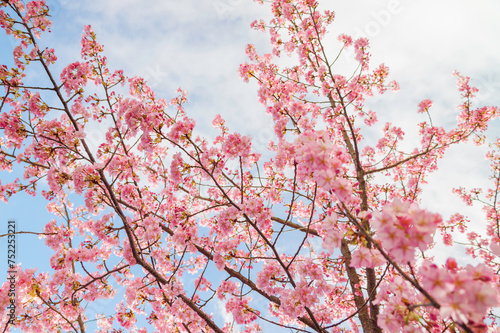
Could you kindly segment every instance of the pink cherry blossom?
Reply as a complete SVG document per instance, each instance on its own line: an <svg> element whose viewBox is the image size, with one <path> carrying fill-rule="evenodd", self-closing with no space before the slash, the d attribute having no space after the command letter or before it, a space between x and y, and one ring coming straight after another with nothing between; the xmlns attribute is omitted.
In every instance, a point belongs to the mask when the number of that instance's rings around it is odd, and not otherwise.
<svg viewBox="0 0 500 333"><path fill-rule="evenodd" d="M385 64L372 64L369 38L357 38L333 30L336 16L325 0L269 0L267 18L255 20L251 27L270 36L269 53L260 53L260 46L248 45L245 51L249 61L238 68L243 81L256 83L258 100L268 114L272 137L261 147L252 136L234 130L220 114L211 121L216 135L202 136L206 129L190 108L187 92L179 87L170 98L160 98L143 77L127 77L123 70L114 70L91 26L83 27L80 58L65 62L50 46L50 39L40 40L51 26L48 6L43 0L25 1L0 1L0 27L12 38L11 65L0 65L0 81L4 89L0 102L0 170L14 173L0 182L0 200L7 202L18 193L41 194L54 218L35 231L53 253L47 261L52 270L43 273L19 263L16 267L16 298L18 304L14 327L7 326L6 310L0 318L2 328L26 332L87 331L95 319L98 331L165 332L258 332L264 330L334 332L443 332L447 331L482 332L498 330L500 238L498 196L500 192L500 141L485 132L499 114L498 107L474 107L478 93L470 78L455 72L460 97L456 120L432 116L432 101L416 93L415 113L424 113L421 123L399 122L379 124L389 106L366 102L371 98L400 88ZM470 139L477 145L490 144L485 158L490 165L490 185L483 188L467 188L457 178L454 192L468 205L483 206L484 221L465 216L460 205L446 218L427 209L423 194L448 149ZM0 305L5 308L10 302L10 283L0 286ZM441 264L441 237L451 255ZM346 74L343 61L350 57L358 64ZM96 138L94 128L99 126L102 136ZM17 237L32 236L24 230ZM328 39L328 31L340 37ZM353 55L344 52L352 47Z"/></svg>

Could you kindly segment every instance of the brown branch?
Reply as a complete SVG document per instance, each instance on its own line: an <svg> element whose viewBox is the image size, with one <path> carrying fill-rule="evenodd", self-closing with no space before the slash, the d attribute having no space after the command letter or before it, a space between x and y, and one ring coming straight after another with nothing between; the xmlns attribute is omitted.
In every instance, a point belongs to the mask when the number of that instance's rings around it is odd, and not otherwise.
<svg viewBox="0 0 500 333"><path fill-rule="evenodd" d="M359 313L359 318L361 322L364 332L371 332L370 326L371 328L370 318L365 303L369 301L367 299L366 301L362 295L362 291L360 287L360 281L359 276L355 268L350 266L351 258L351 253L347 244L345 240L342 240L341 247L341 252L345 260L344 263L345 267L349 280L356 307Z"/></svg>
<svg viewBox="0 0 500 333"><path fill-rule="evenodd" d="M279 223L283 225L288 226L294 229L302 231L312 235L320 237L319 233L314 229L309 228L289 221L286 221L280 218L276 217L271 217L271 220L275 222Z"/></svg>
<svg viewBox="0 0 500 333"><path fill-rule="evenodd" d="M439 147L438 146L437 144L432 147L433 148L429 147L427 148L423 151L417 154L408 157L400 161L390 165L381 168L365 171L366 176L367 175L391 169L424 155L428 154L431 151Z"/></svg>

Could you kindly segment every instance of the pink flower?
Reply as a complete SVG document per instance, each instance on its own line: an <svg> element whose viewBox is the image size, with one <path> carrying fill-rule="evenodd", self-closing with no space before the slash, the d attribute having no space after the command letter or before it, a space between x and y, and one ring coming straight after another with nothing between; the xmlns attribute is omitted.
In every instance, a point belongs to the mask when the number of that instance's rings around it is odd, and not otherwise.
<svg viewBox="0 0 500 333"><path fill-rule="evenodd" d="M418 106L419 106L419 108L418 112L421 113L427 112L432 105L432 101L428 99L421 101Z"/></svg>
<svg viewBox="0 0 500 333"><path fill-rule="evenodd" d="M367 51L369 44L369 40L366 38L358 38L354 43L354 47L356 55L356 60L358 60L362 65L362 66L366 68L367 66L370 54Z"/></svg>
<svg viewBox="0 0 500 333"><path fill-rule="evenodd" d="M344 34L342 34L338 36L338 40L344 43L345 45L345 47L349 47L352 43L352 37L348 35Z"/></svg>
<svg viewBox="0 0 500 333"><path fill-rule="evenodd" d="M323 238L322 246L330 253L331 253L336 249L340 248L341 246L342 239L344 238L344 233L338 230L332 229L328 230L327 230L326 234Z"/></svg>
<svg viewBox="0 0 500 333"><path fill-rule="evenodd" d="M242 136L238 133L234 133L236 134L231 134L227 137L222 146L222 150L227 156L231 158L235 158L240 156L245 158L250 153L251 147L251 138L248 136Z"/></svg>
<svg viewBox="0 0 500 333"><path fill-rule="evenodd" d="M423 251L427 249L428 245L432 242L432 235L435 231L437 227L442 221L440 216L436 214L432 214L420 209L417 205L395 199L390 203L386 204L380 213L374 212L372 221L372 225L377 231L377 235L383 246L397 261L405 263L413 261L415 249L418 248Z"/></svg>
<svg viewBox="0 0 500 333"><path fill-rule="evenodd" d="M60 77L62 82L64 82L64 88L68 96L78 91L86 85L88 79L91 72L91 69L88 63L84 62L82 63L76 62L65 67L61 73Z"/></svg>
<svg viewBox="0 0 500 333"><path fill-rule="evenodd" d="M341 202L343 202L347 201L352 194L352 187L350 183L347 179L341 178L339 178L334 182L332 190L333 192Z"/></svg>
<svg viewBox="0 0 500 333"><path fill-rule="evenodd" d="M234 320L239 324L248 324L257 319L256 314L252 312L254 311L258 313L258 311L250 309L249 304L249 299L247 298L240 299L236 298L230 298L226 304L226 310L230 312L233 316Z"/></svg>
<svg viewBox="0 0 500 333"><path fill-rule="evenodd" d="M335 171L331 169L328 169L324 170L320 170L315 172L314 174L314 178L316 179L318 186L322 188L327 191L331 190L333 187L335 183L334 181L336 177Z"/></svg>
<svg viewBox="0 0 500 333"><path fill-rule="evenodd" d="M494 242L492 241L490 245L490 249L493 253L494 254L498 257L500 257L500 244L496 242Z"/></svg>
<svg viewBox="0 0 500 333"><path fill-rule="evenodd" d="M369 249L363 246L359 246L352 254L351 262L350 265L351 267L360 268L364 267L368 268L372 268L383 265L385 263L385 259L383 257L378 251L373 249Z"/></svg>
<svg viewBox="0 0 500 333"><path fill-rule="evenodd" d="M217 297L222 300L224 300L226 296L226 294L237 295L238 291L239 285L232 281L228 280L229 281L223 281L217 289Z"/></svg>
<svg viewBox="0 0 500 333"><path fill-rule="evenodd" d="M213 119L212 124L216 128L224 126L225 122L225 121L220 114L217 114L215 118Z"/></svg>
<svg viewBox="0 0 500 333"><path fill-rule="evenodd" d="M131 329L134 325L137 320L134 313L131 309L126 307L123 302L120 302L116 307L116 317L121 326L127 329Z"/></svg>

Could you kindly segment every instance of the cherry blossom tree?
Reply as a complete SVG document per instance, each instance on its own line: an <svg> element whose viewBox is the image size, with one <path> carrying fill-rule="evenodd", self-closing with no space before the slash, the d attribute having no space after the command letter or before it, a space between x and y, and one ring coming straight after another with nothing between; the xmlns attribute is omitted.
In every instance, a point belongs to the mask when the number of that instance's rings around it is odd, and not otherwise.
<svg viewBox="0 0 500 333"><path fill-rule="evenodd" d="M410 151L403 147L405 132L396 124L386 123L377 140L365 133L377 123L377 113L366 108L365 98L399 88L397 83L388 81L389 70L385 65L371 66L368 40L337 33L338 54L328 53L324 42L335 13L320 10L317 0L267 0L273 15L270 21L256 20L251 27L269 34L273 52L261 55L251 44L246 49L249 61L240 66L241 78L258 82L258 98L273 119L275 137L262 154L252 149L252 138L229 129L220 115L212 121L219 134L213 139L200 137L188 112L186 92L181 90L169 101L158 97L140 77L127 78L122 70L111 70L93 29L86 25L81 41L81 59L67 65L59 75L54 69L57 58L55 49L39 47L40 36L50 28L49 10L44 1L3 0L0 4L0 26L18 40L13 53L15 67L1 65L0 166L3 171L23 170L24 178L0 185L0 198L5 201L21 191L47 199L47 209L57 217L45 225L42 237L54 253L50 260L52 272L37 272L35 268L20 266L16 283L18 307L14 326L9 325L6 311L1 317L2 331L21 330L25 332L85 332L90 320L85 309L93 302L116 298L119 287L125 291L112 316L97 316L99 332L120 331L145 332L140 317L158 332L234 332L239 327L246 332L257 332L272 324L275 330L298 332L499 332L495 307L499 305L500 231L498 194L500 190L500 140L488 142L485 132L490 121L500 114L496 107L473 107L477 90L466 76L456 73L461 98L455 125L449 130L432 123L432 100L423 100L415 109L428 119L416 124L421 142ZM456 191L469 205L478 200L485 208L484 233L467 232L468 219L458 212L447 220L421 207L422 187L449 147L470 140L479 145L490 144L491 187L483 190L457 187ZM466 234L469 242L464 245L473 264L462 265L462 259L450 257L443 266L434 261L431 250L436 243L454 246L454 234ZM349 48L354 50L356 66L348 76L337 70L338 55ZM106 127L105 139L97 145L89 144L85 133L97 122ZM38 85L26 75L29 66L44 74ZM7 282L0 290L0 304L3 311L9 302ZM212 312L221 303L230 320L224 322ZM291 55L294 65L284 66L280 59ZM194 285L185 277L194 277Z"/></svg>

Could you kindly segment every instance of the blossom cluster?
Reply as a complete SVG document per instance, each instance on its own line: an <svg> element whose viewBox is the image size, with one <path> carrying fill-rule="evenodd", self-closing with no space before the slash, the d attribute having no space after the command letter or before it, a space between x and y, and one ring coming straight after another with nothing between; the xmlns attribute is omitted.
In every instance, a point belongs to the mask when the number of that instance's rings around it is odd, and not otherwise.
<svg viewBox="0 0 500 333"><path fill-rule="evenodd" d="M333 213L325 217L325 218L322 222L320 230L323 238L322 247L326 249L330 254L336 249L341 247L341 244L344 237L345 233L339 229L338 217L336 213Z"/></svg>
<svg viewBox="0 0 500 333"><path fill-rule="evenodd" d="M332 191L340 201L346 201L352 192L352 187L349 181L343 177L343 165L349 161L349 156L345 150L334 145L328 136L326 132L306 132L295 141L295 147L296 159L298 163L298 175L300 180L311 179L317 183L319 187L326 191Z"/></svg>
<svg viewBox="0 0 500 333"><path fill-rule="evenodd" d="M373 212L373 217L371 220L372 227L375 228L377 237L384 249L387 250L391 257L398 262L402 263L413 262L415 257L415 249L419 249L424 252L432 241L432 236L438 226L442 221L441 217L437 214L430 213L425 210L419 208L416 203L410 203L396 198L390 203L386 204L380 212Z"/></svg>
<svg viewBox="0 0 500 333"><path fill-rule="evenodd" d="M497 278L493 272L484 264L480 264L476 266L468 265L461 269L453 258L449 258L444 267L440 267L428 261L424 262L419 272L422 276L422 284L433 296L440 304L440 314L445 318L450 318L456 322L466 324L470 327L474 327L476 330L484 332L487 328L483 321L485 316L492 307L496 307L500 305L500 296L498 292L498 288L493 284Z"/></svg>
<svg viewBox="0 0 500 333"><path fill-rule="evenodd" d="M377 324L383 329L388 332L420 332L418 321L422 315L417 311L409 307L414 304L419 304L420 299L412 287L410 283L399 276L395 276L389 278L381 283L375 303L384 305L383 312L379 314ZM435 314L431 312L433 318L437 318Z"/></svg>

